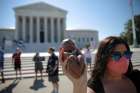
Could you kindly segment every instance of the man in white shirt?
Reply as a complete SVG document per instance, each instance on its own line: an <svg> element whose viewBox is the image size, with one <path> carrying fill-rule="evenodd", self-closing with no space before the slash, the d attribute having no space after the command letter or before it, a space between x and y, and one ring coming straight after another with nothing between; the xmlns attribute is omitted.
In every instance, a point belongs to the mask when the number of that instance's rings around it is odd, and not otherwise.
<svg viewBox="0 0 140 93"><path fill-rule="evenodd" d="M90 49L87 47L84 53L85 63L86 61L87 67L87 69L89 65L90 67L90 72L91 70L91 63L92 59Z"/></svg>

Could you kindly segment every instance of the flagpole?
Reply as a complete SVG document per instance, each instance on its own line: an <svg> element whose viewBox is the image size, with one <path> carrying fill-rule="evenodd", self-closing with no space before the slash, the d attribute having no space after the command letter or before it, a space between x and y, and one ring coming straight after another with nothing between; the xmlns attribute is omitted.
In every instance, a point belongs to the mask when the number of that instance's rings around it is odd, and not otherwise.
<svg viewBox="0 0 140 93"><path fill-rule="evenodd" d="M133 0L131 2L131 6L130 4L131 7L132 19L131 18L132 22L132 26L133 38L133 47L137 47L137 43L136 34L135 26L134 15L133 4Z"/></svg>

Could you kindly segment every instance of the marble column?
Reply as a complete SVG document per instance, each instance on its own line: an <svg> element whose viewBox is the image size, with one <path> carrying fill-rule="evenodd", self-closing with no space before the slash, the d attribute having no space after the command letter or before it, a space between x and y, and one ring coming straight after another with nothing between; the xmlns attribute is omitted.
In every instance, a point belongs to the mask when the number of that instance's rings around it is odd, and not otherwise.
<svg viewBox="0 0 140 93"><path fill-rule="evenodd" d="M30 38L29 42L32 43L33 41L33 17L30 17L29 21L30 19L30 29L29 38Z"/></svg>
<svg viewBox="0 0 140 93"><path fill-rule="evenodd" d="M64 38L64 37L66 29L66 18L63 18L63 30L62 34L63 32L62 37L62 41Z"/></svg>
<svg viewBox="0 0 140 93"><path fill-rule="evenodd" d="M18 40L20 38L18 37L19 35L18 36L19 30L19 16L16 16L16 29L15 36L15 40Z"/></svg>
<svg viewBox="0 0 140 93"><path fill-rule="evenodd" d="M51 18L50 25L51 23L51 43L54 43L54 18Z"/></svg>
<svg viewBox="0 0 140 93"><path fill-rule="evenodd" d="M51 33L52 35L51 30L51 18L47 18L47 23L48 27L47 25L48 29L47 27L47 32L48 36L47 34L48 43L51 43Z"/></svg>
<svg viewBox="0 0 140 93"><path fill-rule="evenodd" d="M61 42L60 38L61 38L60 34L61 36L60 24L60 18L57 18L57 33L58 39L58 43Z"/></svg>
<svg viewBox="0 0 140 93"><path fill-rule="evenodd" d="M47 19L48 18L44 17L44 25L45 23L44 28L44 32L45 36L44 34L45 39L44 37L45 41L44 39L45 44L47 41Z"/></svg>
<svg viewBox="0 0 140 93"><path fill-rule="evenodd" d="M37 17L37 43L40 43L40 17Z"/></svg>
<svg viewBox="0 0 140 93"><path fill-rule="evenodd" d="M64 37L66 29L66 18L64 18L63 22L64 20L63 24L64 22L63 33L63 40L64 38Z"/></svg>
<svg viewBox="0 0 140 93"><path fill-rule="evenodd" d="M60 19L60 23L61 27L60 25L61 29L60 27L61 31L61 36L60 40L62 41L64 38L64 34L65 26L65 22L64 18L62 18Z"/></svg>
<svg viewBox="0 0 140 93"><path fill-rule="evenodd" d="M57 25L58 27L57 22L58 21L57 18L54 18L54 40L56 44L58 41L58 32Z"/></svg>
<svg viewBox="0 0 140 93"><path fill-rule="evenodd" d="M26 37L26 22L25 24L26 20L26 17L24 16L22 16L22 22L23 20L22 26L23 36L23 40L25 43Z"/></svg>

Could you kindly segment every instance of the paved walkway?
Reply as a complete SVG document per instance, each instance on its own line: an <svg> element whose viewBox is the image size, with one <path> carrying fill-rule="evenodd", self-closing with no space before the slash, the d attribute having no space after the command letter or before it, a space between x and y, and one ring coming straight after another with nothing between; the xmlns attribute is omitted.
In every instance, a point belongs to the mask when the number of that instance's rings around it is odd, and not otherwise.
<svg viewBox="0 0 140 93"><path fill-rule="evenodd" d="M44 76L43 81L39 78L36 80L33 78L24 78L20 80L21 79L6 80L6 83L4 84L0 83L0 93L51 93L52 89L52 85L49 81L48 83L48 79L49 78L45 77ZM72 84L66 76L62 75L60 76L59 87L59 93L72 93Z"/></svg>
<svg viewBox="0 0 140 93"><path fill-rule="evenodd" d="M3 84L0 80L0 93L51 93L52 91L52 85L49 81L48 83L48 77L43 77L43 79L42 81L40 77L39 76L37 80L34 79L36 78L27 78L19 79L5 80L7 81ZM59 84L59 93L72 93L73 91L73 87L71 81L64 75L60 75L59 78L60 79ZM89 72L88 74L88 79L89 77Z"/></svg>

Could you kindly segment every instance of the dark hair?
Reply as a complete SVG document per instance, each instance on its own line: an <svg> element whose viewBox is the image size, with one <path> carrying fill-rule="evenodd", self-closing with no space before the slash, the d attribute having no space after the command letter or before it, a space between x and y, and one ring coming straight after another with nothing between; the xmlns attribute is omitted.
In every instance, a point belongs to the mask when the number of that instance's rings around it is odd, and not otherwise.
<svg viewBox="0 0 140 93"><path fill-rule="evenodd" d="M55 51L55 49L51 47L48 49L53 52Z"/></svg>
<svg viewBox="0 0 140 93"><path fill-rule="evenodd" d="M129 46L126 41L124 41L121 37L111 36L106 38L102 41L101 41L97 52L95 58L95 63L92 73L92 78L94 78L94 79L102 77L104 74L108 60L108 59L111 54L111 53L116 46L116 45L120 44L124 44L126 46L127 50L130 50ZM127 75L133 70L132 65L131 59L130 62L128 70L126 74Z"/></svg>

